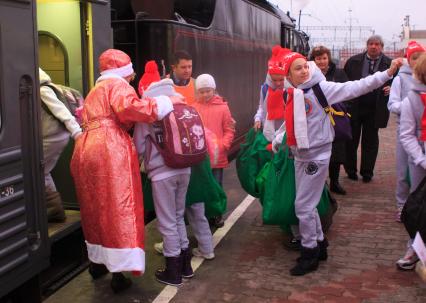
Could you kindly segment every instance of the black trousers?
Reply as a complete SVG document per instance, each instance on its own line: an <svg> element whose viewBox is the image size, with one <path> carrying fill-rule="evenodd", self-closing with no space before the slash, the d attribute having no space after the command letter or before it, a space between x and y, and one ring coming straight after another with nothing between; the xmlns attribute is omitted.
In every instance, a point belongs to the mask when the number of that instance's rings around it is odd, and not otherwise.
<svg viewBox="0 0 426 303"><path fill-rule="evenodd" d="M370 112L368 113L361 113L356 119L351 119L352 132L353 140L346 143L346 152L345 171L349 174L353 174L357 173L357 152L360 141L361 141L361 155L360 174L364 177L373 177L374 173L373 173L378 152L379 144L379 137L378 133L379 129L375 127L375 114Z"/></svg>

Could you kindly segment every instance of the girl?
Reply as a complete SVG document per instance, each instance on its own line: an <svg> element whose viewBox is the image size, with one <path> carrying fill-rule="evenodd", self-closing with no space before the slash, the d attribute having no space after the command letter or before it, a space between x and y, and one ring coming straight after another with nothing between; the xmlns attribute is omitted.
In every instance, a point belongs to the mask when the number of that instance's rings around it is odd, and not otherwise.
<svg viewBox="0 0 426 303"><path fill-rule="evenodd" d="M411 183L410 189L410 193L414 191L422 180L426 175L426 160L425 151L426 131L422 126L425 122L426 86L426 53L422 53L413 69L414 79L412 85L412 89L408 92L407 96L403 101L401 107L400 132L400 140L401 144L408 156L408 164ZM416 263L419 259L411 246L413 239L410 239L407 245L407 250L405 256L396 262L397 267L402 270L409 270L414 269Z"/></svg>
<svg viewBox="0 0 426 303"><path fill-rule="evenodd" d="M284 53L284 49L277 45L272 48L272 55L268 62L268 72L264 83L261 87L259 106L254 119L254 129L257 130L263 126L263 133L268 141L272 142L275 132L283 122L284 106L283 92L285 80L284 71L281 60Z"/></svg>
<svg viewBox="0 0 426 303"><path fill-rule="evenodd" d="M299 222L299 231L301 238L301 256L297 261L297 265L290 270L290 274L296 276L303 275L317 269L320 260L326 260L328 243L323 234L320 219L316 207L319 200L325 183L334 137L334 129L328 117L316 97L312 89L313 85L318 84L328 101L329 105L351 99L364 94L379 87L389 80L403 60L394 60L390 68L384 72L377 72L373 75L360 80L341 83L328 82L314 62L308 62L301 54L289 51L283 59L285 75L293 88L289 88L284 117L287 136L287 143L290 147L295 159L296 189L295 209ZM272 143L274 150L281 144L284 127L281 127Z"/></svg>
<svg viewBox="0 0 426 303"><path fill-rule="evenodd" d="M399 71L392 84L390 94L388 105L387 105L390 112L394 113L397 117L397 122L398 126L397 133L396 158L397 183L396 190L396 198L397 204L396 221L401 222L400 218L402 209L407 199L409 192L409 185L407 182L408 160L408 156L401 144L400 139L400 127L399 129L402 99L404 100L408 93L414 80L412 76L412 70L414 67L417 60L425 50L423 46L414 41L410 41L406 50L406 60Z"/></svg>
<svg viewBox="0 0 426 303"><path fill-rule="evenodd" d="M205 127L215 135L218 143L218 149L217 153L209 154L213 174L218 183L222 186L223 180L223 169L228 166L228 161L227 154L231 146L235 132L235 121L232 117L227 103L223 98L216 93L216 84L214 78L208 74L202 74L196 78L196 101L193 105L199 113L203 121ZM222 216L214 218L216 226L223 226L223 221Z"/></svg>

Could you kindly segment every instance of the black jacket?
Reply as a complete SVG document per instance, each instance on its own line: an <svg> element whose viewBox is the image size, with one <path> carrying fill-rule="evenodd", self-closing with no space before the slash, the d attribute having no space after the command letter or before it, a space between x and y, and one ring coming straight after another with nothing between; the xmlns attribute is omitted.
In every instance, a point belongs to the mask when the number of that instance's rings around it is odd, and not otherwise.
<svg viewBox="0 0 426 303"><path fill-rule="evenodd" d="M389 112L387 106L389 96L384 96L382 88L374 90L376 100L375 109L372 110L372 115L374 111L375 126L378 128L386 128L388 122L389 116ZM362 72L364 61L366 57L366 52L364 52L353 56L349 58L344 67L344 70L347 76L350 81L362 79ZM359 111L359 104L358 99L364 98L361 96L356 99L352 100L351 108L350 110L353 120L358 119ZM378 67L378 71L384 71L390 67L392 61L388 56L383 55ZM391 85L391 81L389 81L383 86Z"/></svg>

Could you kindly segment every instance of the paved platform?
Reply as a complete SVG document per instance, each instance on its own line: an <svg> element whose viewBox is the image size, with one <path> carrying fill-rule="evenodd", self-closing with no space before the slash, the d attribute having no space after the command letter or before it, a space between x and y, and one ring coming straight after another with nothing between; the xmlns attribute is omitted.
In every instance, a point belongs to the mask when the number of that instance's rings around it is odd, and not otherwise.
<svg viewBox="0 0 426 303"><path fill-rule="evenodd" d="M349 193L345 196L336 196L339 204L339 209L334 218L334 222L328 235L330 242L328 261L322 262L318 271L302 277L291 277L288 272L298 256L298 252L289 252L283 248L284 235L278 227L262 225L260 204L255 200L216 248L216 259L204 262L196 272L194 278L185 282L171 302L186 303L241 302L296 303L333 302L355 303L426 302L426 286L414 272L400 272L395 267L395 262L405 251L405 245L407 238L403 225L394 221L395 209L394 189L395 185L395 121L391 120L389 128L380 131L380 149L374 178L370 184L348 180L342 170L341 182ZM48 303L60 302L133 302L152 302L162 289L162 285L154 281L153 272L156 266L161 263L162 259L149 248L158 237L151 226L148 230L152 236L148 243L148 271L144 277L135 279L133 288L124 294L113 295L109 288L109 279L104 279L93 283L85 272L47 300ZM230 198L230 211L245 197L237 183L235 169L232 167L226 171L226 190Z"/></svg>

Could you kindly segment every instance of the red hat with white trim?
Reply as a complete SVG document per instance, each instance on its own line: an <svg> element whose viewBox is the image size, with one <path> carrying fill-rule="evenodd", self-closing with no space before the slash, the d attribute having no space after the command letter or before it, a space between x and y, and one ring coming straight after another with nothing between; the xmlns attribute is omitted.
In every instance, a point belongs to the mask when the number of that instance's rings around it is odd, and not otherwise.
<svg viewBox="0 0 426 303"><path fill-rule="evenodd" d="M287 76L289 72L291 64L297 59L300 58L306 59L306 57L299 53L295 52L291 52L290 50L286 49L287 51L283 58L283 65L284 75Z"/></svg>
<svg viewBox="0 0 426 303"><path fill-rule="evenodd" d="M284 75L283 62L283 58L284 54L288 51L290 51L284 48L283 48L279 45L275 45L272 49L272 55L271 57L268 61L268 74L277 74Z"/></svg>
<svg viewBox="0 0 426 303"><path fill-rule="evenodd" d="M115 49L108 49L101 54L99 58L99 62L100 74L103 75L110 74L114 74L123 77L131 76L134 72L132 65L131 59L127 54L122 51Z"/></svg>
<svg viewBox="0 0 426 303"><path fill-rule="evenodd" d="M414 40L409 42L407 47L406 50L406 56L407 60L410 60L411 55L417 52L422 52L426 51L426 49L424 46Z"/></svg>

